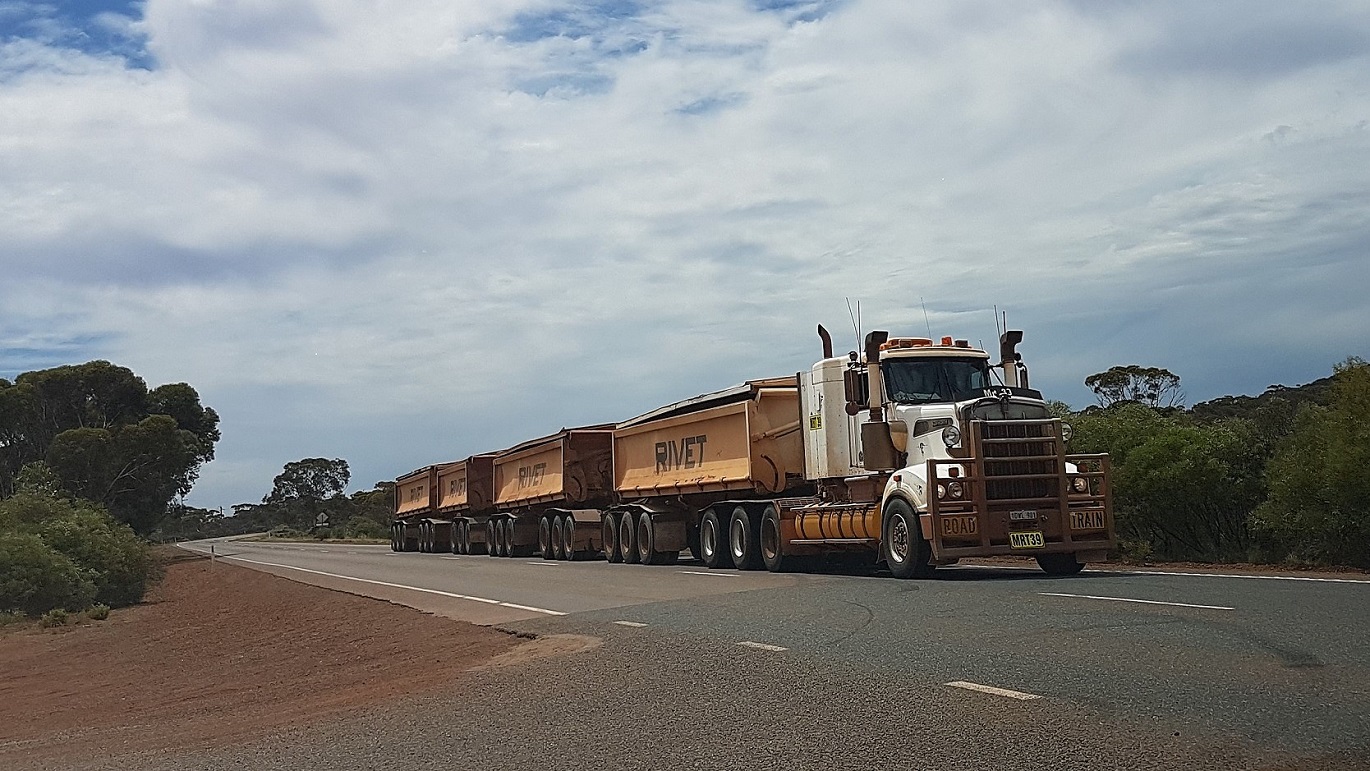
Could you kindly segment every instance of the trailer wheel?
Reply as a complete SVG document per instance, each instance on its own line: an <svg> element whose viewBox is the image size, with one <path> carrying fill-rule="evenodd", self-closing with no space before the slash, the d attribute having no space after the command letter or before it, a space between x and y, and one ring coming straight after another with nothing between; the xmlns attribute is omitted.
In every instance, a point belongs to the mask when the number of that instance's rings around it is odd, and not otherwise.
<svg viewBox="0 0 1370 771"><path fill-rule="evenodd" d="M740 570L757 570L761 565L759 545L759 522L754 513L739 505L733 511L729 527L729 551L735 566Z"/></svg>
<svg viewBox="0 0 1370 771"><path fill-rule="evenodd" d="M784 546L779 511L773 506L768 506L760 519L759 544L762 560L768 571L775 572L784 572L795 569L800 558L784 554Z"/></svg>
<svg viewBox="0 0 1370 771"><path fill-rule="evenodd" d="M390 544L392 551L398 552L399 549L396 524L392 523L390 530Z"/></svg>
<svg viewBox="0 0 1370 771"><path fill-rule="evenodd" d="M715 509L709 508L701 521L699 538L700 548L700 560L711 569L732 567L732 562L727 545L727 529L724 525L723 521Z"/></svg>
<svg viewBox="0 0 1370 771"><path fill-rule="evenodd" d="M639 560L642 564L655 565L665 563L665 554L656 550L655 525L649 513L643 512L638 520L637 535L637 541Z"/></svg>
<svg viewBox="0 0 1370 771"><path fill-rule="evenodd" d="M515 557L517 549L515 534L515 518L511 516L505 518L503 521L504 539L503 537L501 556L508 557Z"/></svg>
<svg viewBox="0 0 1370 771"><path fill-rule="evenodd" d="M467 524L464 520L457 520L453 522L454 539L452 545L452 554L467 554L467 539L468 537Z"/></svg>
<svg viewBox="0 0 1370 771"><path fill-rule="evenodd" d="M551 517L544 516L539 519L539 550L543 559L548 560L554 559L554 550L552 540L552 522Z"/></svg>
<svg viewBox="0 0 1370 771"><path fill-rule="evenodd" d="M566 560L564 544L564 524L560 516L549 518L549 546L551 550L553 559L558 560Z"/></svg>
<svg viewBox="0 0 1370 771"><path fill-rule="evenodd" d="M911 506L902 500L896 499L888 504L884 513L883 534L881 547L886 563L894 577L902 579L930 577L935 567L930 563L931 555L929 544L922 537L918 519Z"/></svg>
<svg viewBox="0 0 1370 771"><path fill-rule="evenodd" d="M622 563L623 557L618 537L619 515L612 512L607 512L602 515L601 526L601 535L603 542L603 550L608 563Z"/></svg>
<svg viewBox="0 0 1370 771"><path fill-rule="evenodd" d="M579 555L575 547L575 539L576 521L572 515L565 515L562 520L563 525L562 532L562 538L564 558L569 561L573 561L577 560Z"/></svg>
<svg viewBox="0 0 1370 771"><path fill-rule="evenodd" d="M1077 561L1075 554L1071 553L1040 554L1036 559L1041 569L1048 574L1056 576L1077 574L1084 568L1084 564Z"/></svg>
<svg viewBox="0 0 1370 771"><path fill-rule="evenodd" d="M624 562L630 564L637 564L641 561L638 544L637 521L636 513L632 511L625 511L620 514L620 524L618 529L620 549L622 553Z"/></svg>

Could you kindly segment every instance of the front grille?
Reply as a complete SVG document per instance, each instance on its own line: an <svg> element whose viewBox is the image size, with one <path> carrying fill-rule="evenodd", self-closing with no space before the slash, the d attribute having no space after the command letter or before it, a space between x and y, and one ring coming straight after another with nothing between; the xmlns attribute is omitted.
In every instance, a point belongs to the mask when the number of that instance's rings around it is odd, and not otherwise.
<svg viewBox="0 0 1370 771"><path fill-rule="evenodd" d="M990 501L1016 499L1041 499L1045 502L1058 500L1060 459L1057 434L1053 421L979 421L980 447L984 466L986 498Z"/></svg>

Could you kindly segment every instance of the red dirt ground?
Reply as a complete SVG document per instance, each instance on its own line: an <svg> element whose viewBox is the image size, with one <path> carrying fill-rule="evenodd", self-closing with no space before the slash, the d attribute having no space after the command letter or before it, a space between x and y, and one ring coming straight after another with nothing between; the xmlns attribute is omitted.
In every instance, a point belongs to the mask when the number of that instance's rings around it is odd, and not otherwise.
<svg viewBox="0 0 1370 771"><path fill-rule="evenodd" d="M168 566L166 576L141 606L113 612L107 621L50 630L32 629L0 634L0 769L19 759L88 758L137 750L212 745L437 688L452 688L468 669L485 663L523 642L508 634L425 614L404 607L300 584L264 573L184 555ZM430 678L414 679L415 668L433 673Z"/></svg>

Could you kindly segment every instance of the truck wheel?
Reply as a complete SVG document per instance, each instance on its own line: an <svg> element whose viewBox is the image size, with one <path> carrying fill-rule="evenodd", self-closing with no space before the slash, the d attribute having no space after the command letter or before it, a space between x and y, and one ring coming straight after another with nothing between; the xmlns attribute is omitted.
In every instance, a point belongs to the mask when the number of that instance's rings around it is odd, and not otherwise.
<svg viewBox="0 0 1370 771"><path fill-rule="evenodd" d="M485 525L486 537L486 553L491 556L498 556L498 537L496 531L496 522L493 518L487 520Z"/></svg>
<svg viewBox="0 0 1370 771"><path fill-rule="evenodd" d="M1036 559L1041 569L1048 574L1056 576L1077 574L1084 568L1084 564L1077 561L1076 556L1072 553L1053 553L1039 555Z"/></svg>
<svg viewBox="0 0 1370 771"><path fill-rule="evenodd" d="M579 554L576 549L575 537L577 524L573 516L569 515L565 515L562 520L563 525L562 534L563 552L567 561L573 561L578 560Z"/></svg>
<svg viewBox="0 0 1370 771"><path fill-rule="evenodd" d="M618 529L620 549L625 563L636 564L641 562L638 546L636 513L632 511L625 511L620 514L620 524Z"/></svg>
<svg viewBox="0 0 1370 771"><path fill-rule="evenodd" d="M730 522L728 544L733 563L739 570L757 570L761 565L759 545L759 523L757 517L741 505L734 509Z"/></svg>
<svg viewBox="0 0 1370 771"><path fill-rule="evenodd" d="M714 508L709 508L701 521L699 538L700 546L700 557L705 566L712 569L732 567L732 562L727 545L727 530L722 519Z"/></svg>
<svg viewBox="0 0 1370 771"><path fill-rule="evenodd" d="M644 512L640 517L637 532L639 559L642 564L657 565L666 563L668 554L656 550L656 524L651 518L650 514Z"/></svg>
<svg viewBox="0 0 1370 771"><path fill-rule="evenodd" d="M621 563L623 559L618 537L619 517L616 513L606 513L602 515L601 528L601 535L603 542L603 550L608 563Z"/></svg>
<svg viewBox="0 0 1370 771"><path fill-rule="evenodd" d="M759 546L762 560L767 570L773 572L783 572L794 569L797 565L798 558L785 555L782 537L781 519L778 510L773 506L768 506L761 518L759 534Z"/></svg>
<svg viewBox="0 0 1370 771"><path fill-rule="evenodd" d="M930 564L930 547L922 537L918 519L911 506L902 500L896 499L889 503L884 512L884 524L881 548L886 562L894 577L902 579L915 578L927 578L932 574L934 566Z"/></svg>
<svg viewBox="0 0 1370 771"><path fill-rule="evenodd" d="M390 544L392 551L398 552L399 550L397 531L397 527L392 523L390 530Z"/></svg>
<svg viewBox="0 0 1370 771"><path fill-rule="evenodd" d="M419 546L418 551L421 553L431 553L432 549L432 528L430 523L425 522L420 523Z"/></svg>
<svg viewBox="0 0 1370 771"><path fill-rule="evenodd" d="M554 559L554 551L552 543L551 524L551 518L544 516L539 519L539 550L543 559L548 560Z"/></svg>
<svg viewBox="0 0 1370 771"><path fill-rule="evenodd" d="M506 517L503 521L503 526L504 536L502 542L501 556L506 557L514 557L517 548L515 538L515 519L512 517Z"/></svg>
<svg viewBox="0 0 1370 771"><path fill-rule="evenodd" d="M560 560L566 560L564 538L564 523L561 517L557 516L550 519L550 545L553 559Z"/></svg>

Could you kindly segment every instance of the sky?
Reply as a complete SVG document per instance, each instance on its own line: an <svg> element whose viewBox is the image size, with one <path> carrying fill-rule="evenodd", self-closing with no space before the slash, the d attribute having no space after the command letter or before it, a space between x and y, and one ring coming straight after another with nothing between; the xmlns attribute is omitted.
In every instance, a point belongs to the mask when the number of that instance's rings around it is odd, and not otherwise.
<svg viewBox="0 0 1370 771"><path fill-rule="evenodd" d="M414 0L220 0L39 2L0 0L0 376L101 358L129 367L153 385L188 381L221 416L223 438L187 502L211 508L261 500L285 463L307 457L346 458L357 490L424 465L498 449L569 426L621 420L696 394L809 367L821 353L816 324L832 329L839 351L856 347L850 306L861 305L861 329L961 337L994 346L996 306L1026 335L1021 349L1036 387L1079 408L1093 402L1083 378L1121 363L1165 367L1180 375L1189 403L1324 377L1346 356L1370 354L1370 4L1353 2L1067 0L1013 3L972 0Z"/></svg>

